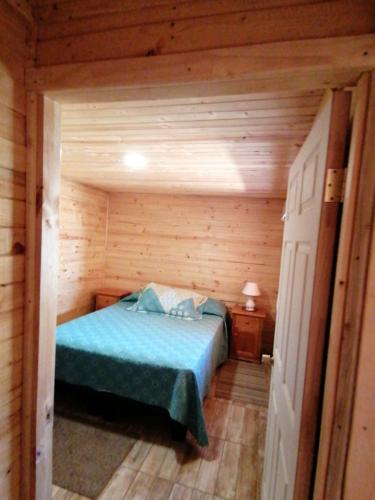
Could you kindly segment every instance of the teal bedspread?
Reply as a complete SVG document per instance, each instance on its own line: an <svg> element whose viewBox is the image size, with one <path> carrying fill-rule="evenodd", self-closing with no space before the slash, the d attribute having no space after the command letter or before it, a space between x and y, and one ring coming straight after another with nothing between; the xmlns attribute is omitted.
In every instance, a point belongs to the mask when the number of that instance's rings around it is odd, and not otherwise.
<svg viewBox="0 0 375 500"><path fill-rule="evenodd" d="M208 440L204 418L202 402L208 391L211 379L217 366L227 358L228 342L224 317L212 314L204 314L202 319L194 321L183 320L158 313L142 313L128 310L129 306L126 302L120 302L114 305L63 324L57 328L56 378L69 383L86 386L97 390L110 392L114 394L167 409L172 419L187 426L200 445L207 446Z"/></svg>

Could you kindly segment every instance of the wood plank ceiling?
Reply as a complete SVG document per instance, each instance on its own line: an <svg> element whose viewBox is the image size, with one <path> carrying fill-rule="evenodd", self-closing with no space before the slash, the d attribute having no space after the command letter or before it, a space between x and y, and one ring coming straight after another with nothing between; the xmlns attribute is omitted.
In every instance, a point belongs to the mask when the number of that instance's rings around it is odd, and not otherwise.
<svg viewBox="0 0 375 500"><path fill-rule="evenodd" d="M322 97L320 90L296 93L254 94L182 99L178 98L117 102L64 104L62 110L62 174L66 178L109 191L181 194L226 195L238 195L277 198L285 198L288 170L311 127ZM146 164L142 167L125 164L125 158L130 154L142 155Z"/></svg>

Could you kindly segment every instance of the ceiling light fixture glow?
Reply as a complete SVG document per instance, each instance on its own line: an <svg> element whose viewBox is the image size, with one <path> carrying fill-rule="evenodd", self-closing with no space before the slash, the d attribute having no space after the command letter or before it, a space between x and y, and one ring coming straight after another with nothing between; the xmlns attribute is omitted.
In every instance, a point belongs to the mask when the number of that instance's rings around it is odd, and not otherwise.
<svg viewBox="0 0 375 500"><path fill-rule="evenodd" d="M142 154L133 152L135 153L129 153L125 154L124 158L124 162L127 167L132 170L139 170L143 169L147 165L147 161L146 157Z"/></svg>

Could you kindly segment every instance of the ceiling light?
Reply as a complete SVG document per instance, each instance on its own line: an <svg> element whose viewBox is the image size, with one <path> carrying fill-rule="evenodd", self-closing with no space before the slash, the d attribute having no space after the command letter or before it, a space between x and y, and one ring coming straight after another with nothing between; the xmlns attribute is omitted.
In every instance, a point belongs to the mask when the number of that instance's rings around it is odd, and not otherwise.
<svg viewBox="0 0 375 500"><path fill-rule="evenodd" d="M126 153L124 157L124 162L127 167L132 170L139 170L143 169L147 165L147 161L146 157L142 154L138 153Z"/></svg>

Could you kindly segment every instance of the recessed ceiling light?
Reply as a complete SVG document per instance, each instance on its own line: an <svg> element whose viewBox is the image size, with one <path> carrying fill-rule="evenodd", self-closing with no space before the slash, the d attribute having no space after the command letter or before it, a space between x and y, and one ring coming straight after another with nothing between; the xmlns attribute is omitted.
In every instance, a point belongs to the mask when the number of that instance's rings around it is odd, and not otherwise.
<svg viewBox="0 0 375 500"><path fill-rule="evenodd" d="M127 167L132 170L139 170L143 169L147 165L147 161L146 157L142 154L132 152L134 153L129 153L125 154L124 158L124 162Z"/></svg>

